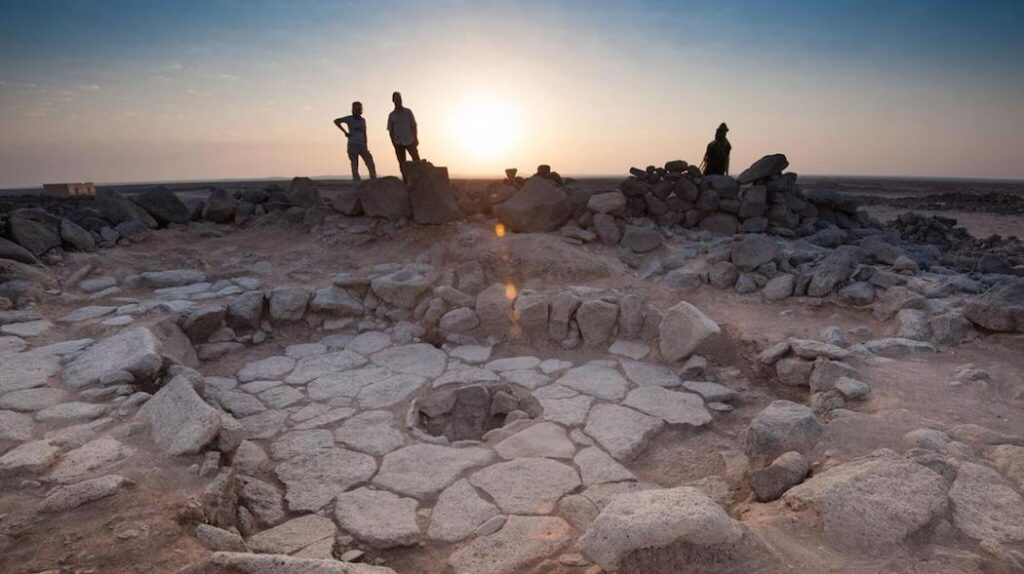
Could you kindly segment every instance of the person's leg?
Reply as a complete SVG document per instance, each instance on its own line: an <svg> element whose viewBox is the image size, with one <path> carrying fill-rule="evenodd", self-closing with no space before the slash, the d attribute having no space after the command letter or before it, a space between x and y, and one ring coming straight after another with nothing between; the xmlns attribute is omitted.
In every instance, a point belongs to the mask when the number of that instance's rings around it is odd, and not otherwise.
<svg viewBox="0 0 1024 574"><path fill-rule="evenodd" d="M400 169L400 172L404 183L406 180L406 171L405 167L406 159L406 147L401 145L396 144L395 147L396 154Z"/></svg>
<svg viewBox="0 0 1024 574"><path fill-rule="evenodd" d="M359 169L358 160L359 154L358 150L351 149L347 152L351 163L352 180L356 182L361 180L359 173Z"/></svg>
<svg viewBox="0 0 1024 574"><path fill-rule="evenodd" d="M364 148L361 153L362 158L369 172L370 179L376 179L376 175L375 166L372 154L369 152L368 148Z"/></svg>
<svg viewBox="0 0 1024 574"><path fill-rule="evenodd" d="M418 148L417 144L412 146L408 146L408 150L413 162L419 162L420 160L418 152Z"/></svg>

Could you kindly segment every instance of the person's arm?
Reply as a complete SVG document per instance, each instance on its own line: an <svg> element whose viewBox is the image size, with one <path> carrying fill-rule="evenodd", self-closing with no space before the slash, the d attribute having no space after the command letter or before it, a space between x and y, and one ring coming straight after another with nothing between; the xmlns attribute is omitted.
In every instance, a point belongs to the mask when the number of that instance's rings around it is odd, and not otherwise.
<svg viewBox="0 0 1024 574"><path fill-rule="evenodd" d="M413 145L418 147L418 130L416 121L414 115L410 109L409 112L410 119L413 138Z"/></svg>
<svg viewBox="0 0 1024 574"><path fill-rule="evenodd" d="M393 145L396 145L393 127L394 121L394 112L391 112L388 117L387 126L387 130L389 134L390 139Z"/></svg>
<svg viewBox="0 0 1024 574"><path fill-rule="evenodd" d="M347 123L350 117L351 116L345 116L347 117L339 118L335 119L333 123L337 126L336 127L344 133L346 137L349 137L349 132L344 129L343 124Z"/></svg>

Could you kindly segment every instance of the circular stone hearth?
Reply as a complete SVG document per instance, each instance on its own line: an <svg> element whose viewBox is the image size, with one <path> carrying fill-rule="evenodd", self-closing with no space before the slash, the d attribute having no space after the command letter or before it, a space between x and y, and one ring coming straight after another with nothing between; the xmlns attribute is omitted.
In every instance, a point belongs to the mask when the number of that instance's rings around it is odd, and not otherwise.
<svg viewBox="0 0 1024 574"><path fill-rule="evenodd" d="M417 426L429 435L443 436L452 442L463 440L482 440L488 432L500 428L516 420L540 417L543 412L541 405L525 388L515 385L500 383L481 383L458 387L446 386L432 390L415 402L413 409Z"/></svg>

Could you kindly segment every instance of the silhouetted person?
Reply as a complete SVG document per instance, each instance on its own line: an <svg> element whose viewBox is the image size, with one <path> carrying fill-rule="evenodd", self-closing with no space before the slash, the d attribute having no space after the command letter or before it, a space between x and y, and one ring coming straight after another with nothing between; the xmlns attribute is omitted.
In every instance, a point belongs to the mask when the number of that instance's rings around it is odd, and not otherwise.
<svg viewBox="0 0 1024 574"><path fill-rule="evenodd" d="M395 108L388 116L388 130L395 149L403 179L406 180L406 151L411 157L412 161L419 162L417 125L414 115L410 109L403 107L401 94L395 91L392 98Z"/></svg>
<svg viewBox="0 0 1024 574"><path fill-rule="evenodd" d="M360 181L358 159L362 158L369 172L370 179L376 179L374 159L368 149L366 122L362 116L363 110L361 102L352 102L352 114L344 117L335 119L334 124L348 137L347 151L351 164L352 177L353 181ZM346 124L350 128L347 132L342 124Z"/></svg>
<svg viewBox="0 0 1024 574"><path fill-rule="evenodd" d="M729 162L729 158L731 150L731 145L725 136L729 129L726 124L722 123L716 130L715 139L708 144L703 162L703 175L723 175L728 174Z"/></svg>

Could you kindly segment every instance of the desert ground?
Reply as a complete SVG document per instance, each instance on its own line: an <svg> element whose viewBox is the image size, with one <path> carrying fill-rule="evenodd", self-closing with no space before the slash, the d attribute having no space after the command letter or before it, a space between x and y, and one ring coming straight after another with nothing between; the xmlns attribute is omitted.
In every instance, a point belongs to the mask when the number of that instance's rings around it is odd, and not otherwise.
<svg viewBox="0 0 1024 574"><path fill-rule="evenodd" d="M737 177L702 177L683 164L636 171L628 177L557 181L541 175L519 180L389 180L362 184L331 180L128 186L101 190L100 198L69 201L0 196L8 242L0 246L0 572L98 572L436 574L758 572L1024 572L1024 313L1023 186L1010 183L788 177L772 155ZM988 211L961 196L980 193L1009 197Z"/></svg>

